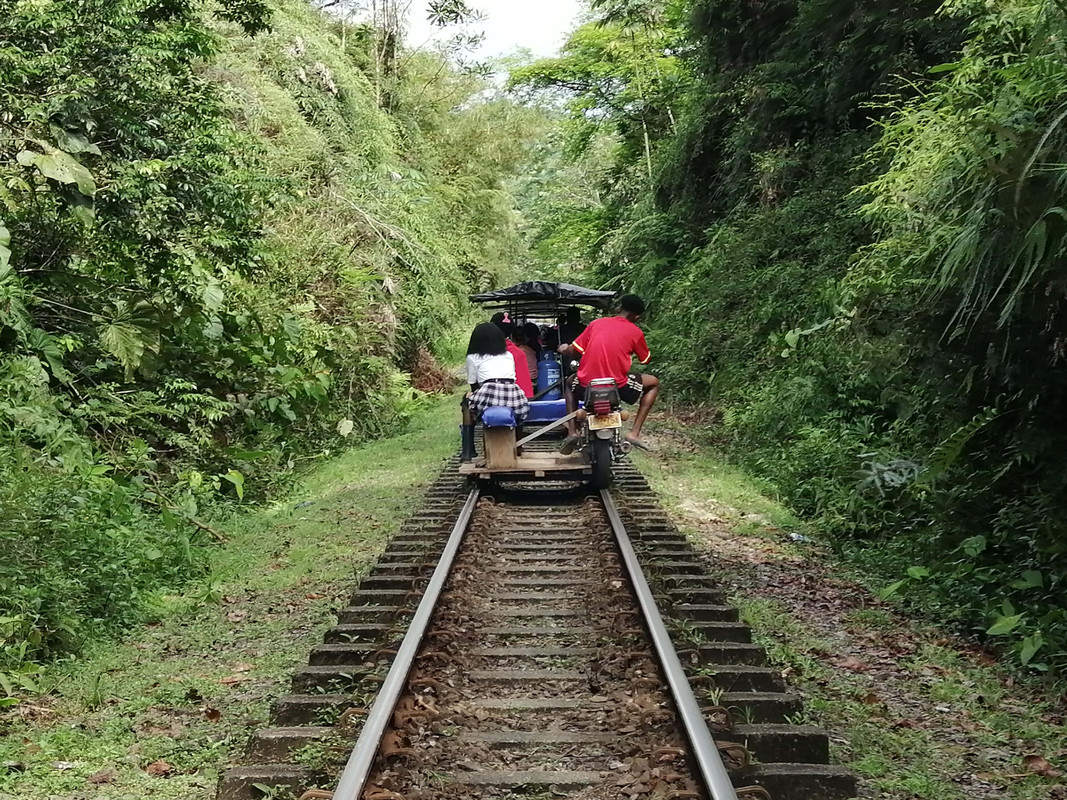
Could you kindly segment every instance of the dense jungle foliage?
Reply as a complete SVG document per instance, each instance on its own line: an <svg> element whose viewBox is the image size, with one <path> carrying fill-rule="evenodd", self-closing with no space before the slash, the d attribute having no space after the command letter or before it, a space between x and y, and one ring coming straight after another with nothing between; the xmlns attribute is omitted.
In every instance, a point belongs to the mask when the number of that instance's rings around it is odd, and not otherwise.
<svg viewBox="0 0 1067 800"><path fill-rule="evenodd" d="M797 509L832 533L839 547L887 575L886 595L895 594L1014 648L1022 664L1038 670L1062 668L1067 660L1067 331L1065 261L1067 154L1067 8L1050 0L950 0L942 2L664 0L594 0L592 19L576 31L558 56L513 71L515 91L572 112L562 133L564 158L543 157L542 171L554 177L532 207L548 212L532 232L532 246L559 245L545 264L590 283L626 287L651 299L650 339L667 397L708 403L717 411L721 442L734 457L767 479ZM598 193L576 192L584 176L599 175Z"/></svg>
<svg viewBox="0 0 1067 800"><path fill-rule="evenodd" d="M198 570L214 531L199 519L206 503L262 495L301 462L353 439L381 434L410 413L418 399L406 372L426 373L467 309L465 294L500 282L524 252L505 180L523 165L544 124L543 114L504 99L473 71L459 69L441 54L392 48L386 61L374 24L344 24L299 0L244 0L210 8L189 0L0 0L0 699L33 685L34 661L74 647L89 630L119 626L144 614L156 598ZM462 17L462 2L441 12L441 25Z"/></svg>

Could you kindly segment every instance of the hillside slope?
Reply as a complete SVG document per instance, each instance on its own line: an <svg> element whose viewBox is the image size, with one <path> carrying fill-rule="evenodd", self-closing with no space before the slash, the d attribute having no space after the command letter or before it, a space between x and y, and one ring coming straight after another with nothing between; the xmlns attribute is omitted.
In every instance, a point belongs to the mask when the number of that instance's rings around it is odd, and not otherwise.
<svg viewBox="0 0 1067 800"><path fill-rule="evenodd" d="M650 299L649 335L665 397L714 406L719 445L775 487L794 509L833 535L838 547L881 575L887 592L1013 648L1020 666L1043 672L1067 666L1065 436L1065 250L1063 86L1065 9L1045 0L892 3L792 0L743 5L722 0L670 0L659 5L615 0L598 5L598 18L576 31L559 56L514 72L516 84L573 98L566 146L587 160L602 152L598 194L554 191L556 215L585 220L575 245L592 282L636 291Z"/></svg>
<svg viewBox="0 0 1067 800"><path fill-rule="evenodd" d="M154 596L201 570L213 531L200 521L205 505L263 495L310 458L392 429L418 402L405 371L427 372L466 313L462 297L508 273L522 252L506 181L523 163L541 116L491 95L484 81L429 53L405 52L390 79L388 109L371 60L376 33L367 27L346 26L298 1L229 3L208 17L193 2L59 1L50 3L0 2L0 259L0 552L0 685L14 693L32 685L32 661L77 645L87 632L138 617Z"/></svg>

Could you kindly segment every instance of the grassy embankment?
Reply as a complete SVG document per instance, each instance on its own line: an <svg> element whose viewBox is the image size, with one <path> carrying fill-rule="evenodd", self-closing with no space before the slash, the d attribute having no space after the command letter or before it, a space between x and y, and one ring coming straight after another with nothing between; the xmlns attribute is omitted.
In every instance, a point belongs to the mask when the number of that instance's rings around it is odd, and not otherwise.
<svg viewBox="0 0 1067 800"><path fill-rule="evenodd" d="M678 430L670 421L649 426L661 453L636 459L681 529L707 557L713 574L719 574L772 661L805 697L806 719L830 730L836 759L854 770L884 800L1032 800L1063 797L1061 779L1067 768L1063 686L1020 683L995 657L936 625L909 620L894 605L880 601L874 590L879 581L846 565L821 545L819 534L797 519L754 481ZM688 421L685 429L690 436L700 437L700 425ZM799 533L810 541L794 543L788 534Z"/></svg>
<svg viewBox="0 0 1067 800"><path fill-rule="evenodd" d="M154 623L134 630L121 642L103 641L91 646L82 658L51 665L41 682L48 693L0 716L0 798L26 800L64 797L181 799L212 798L218 773L242 749L252 729L266 721L270 699L285 691L287 674L302 662L344 602L358 575L364 572L413 508L422 486L436 474L442 459L456 448L454 400L437 399L400 435L358 447L313 469L286 499L217 524L228 538L212 557L210 574L180 594L166 597Z"/></svg>

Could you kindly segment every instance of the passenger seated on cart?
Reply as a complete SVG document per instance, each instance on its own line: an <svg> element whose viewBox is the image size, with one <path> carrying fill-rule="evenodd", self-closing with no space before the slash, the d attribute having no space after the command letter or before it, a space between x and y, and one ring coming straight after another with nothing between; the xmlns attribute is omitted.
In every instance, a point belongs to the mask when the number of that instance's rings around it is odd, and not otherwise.
<svg viewBox="0 0 1067 800"><path fill-rule="evenodd" d="M558 322L559 338L561 344L571 344L583 333L587 326L581 322L581 311L577 306L572 306L567 309L566 314L559 317Z"/></svg>
<svg viewBox="0 0 1067 800"><path fill-rule="evenodd" d="M505 342L508 351L514 359L516 372L516 379L519 386L528 398L533 398L534 394L533 385L529 377L526 356L510 338L514 330L514 325L505 312L499 312L491 318L491 322L501 330L505 337Z"/></svg>
<svg viewBox="0 0 1067 800"><path fill-rule="evenodd" d="M516 361L508 350L506 337L500 327L492 323L480 323L472 332L466 360L467 376L471 391L466 394L462 403L463 419L461 461L471 461L474 457L474 426L488 408L496 406L508 408L514 412L517 425L521 426L529 412L529 400L516 381ZM522 365L525 371L526 364L524 355Z"/></svg>
<svg viewBox="0 0 1067 800"><path fill-rule="evenodd" d="M548 351L557 352L560 343L557 329L553 327L546 327L543 331L542 336L543 348Z"/></svg>
<svg viewBox="0 0 1067 800"><path fill-rule="evenodd" d="M541 331L537 324L528 321L522 326L526 336L526 344L534 351L536 359L539 360L541 356L543 345Z"/></svg>
<svg viewBox="0 0 1067 800"><path fill-rule="evenodd" d="M647 364L651 357L643 332L635 323L645 311L644 301L635 295L624 295L620 301L620 313L616 316L593 320L571 345L561 344L558 351L565 356L577 353L582 355L572 388L574 393L568 395L568 411L572 413L591 381L600 378L614 378L619 388L620 398L626 403L638 405L633 425L626 439L636 447L646 450L650 449L640 438L642 427L658 395L659 380L651 375L632 372L632 357L636 356L640 364ZM578 440L571 424L568 438L561 447L562 452L572 452Z"/></svg>
<svg viewBox="0 0 1067 800"><path fill-rule="evenodd" d="M536 386L538 377L538 355L535 349L529 344L528 333L524 326L515 326L510 337L512 341L524 355L526 360L526 367L531 383L531 388Z"/></svg>
<svg viewBox="0 0 1067 800"><path fill-rule="evenodd" d="M581 310L575 306L567 308L566 314L557 317L557 330L559 345L572 344L586 329L587 325L581 322ZM569 394L569 386L574 377L575 371L570 358L563 358L563 372L565 376ZM573 427L573 423L567 427L570 431Z"/></svg>

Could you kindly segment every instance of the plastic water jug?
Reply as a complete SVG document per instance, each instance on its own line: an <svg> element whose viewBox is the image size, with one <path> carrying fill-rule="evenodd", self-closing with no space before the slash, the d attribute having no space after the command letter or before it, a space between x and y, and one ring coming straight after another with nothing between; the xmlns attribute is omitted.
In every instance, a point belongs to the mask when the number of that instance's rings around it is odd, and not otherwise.
<svg viewBox="0 0 1067 800"><path fill-rule="evenodd" d="M538 362L538 379L535 394L539 394L547 388L560 380L562 368L556 353L545 351ZM563 396L561 387L557 386L542 396L540 400L560 400Z"/></svg>

